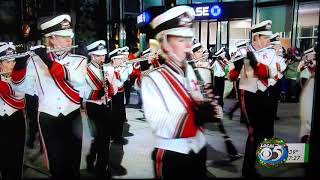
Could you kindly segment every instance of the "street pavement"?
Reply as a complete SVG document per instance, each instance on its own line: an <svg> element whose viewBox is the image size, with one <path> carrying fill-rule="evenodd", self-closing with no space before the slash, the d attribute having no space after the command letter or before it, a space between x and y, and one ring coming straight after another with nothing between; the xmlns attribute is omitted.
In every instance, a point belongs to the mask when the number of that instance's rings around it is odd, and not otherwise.
<svg viewBox="0 0 320 180"><path fill-rule="evenodd" d="M148 123L144 120L142 110L131 107L126 108L128 122L124 125L124 136L130 141L126 146L111 144L110 149L110 167L117 167L122 166L127 170L120 172L113 172L113 178L126 179L132 179L137 178L142 179L149 178L154 178L151 156L151 152L153 149L153 135ZM205 133L207 140L208 153L207 154L208 177L227 178L236 178L241 177L241 171L243 160L242 158L232 162L227 161L227 155L223 137L214 123L210 123L205 126L206 130ZM278 116L281 118L275 122L275 136L282 139L287 143L300 142L298 137L300 124L299 115L299 103L279 103ZM225 127L234 144L239 152L244 154L245 146L247 135L246 127L240 123L239 108L231 120L225 115L223 121ZM37 150L26 149L25 154L24 178L44 178L48 177L48 172L44 167L42 161L42 157ZM274 169L268 169L258 166L256 166L263 177L302 177L305 175L304 164L286 164ZM86 165L85 161L85 157L88 151L91 139L87 118L84 111L82 112L83 130L83 144L81 166L81 177L87 178L93 176L87 173L85 169ZM235 102L235 99L225 99L225 111L228 112Z"/></svg>

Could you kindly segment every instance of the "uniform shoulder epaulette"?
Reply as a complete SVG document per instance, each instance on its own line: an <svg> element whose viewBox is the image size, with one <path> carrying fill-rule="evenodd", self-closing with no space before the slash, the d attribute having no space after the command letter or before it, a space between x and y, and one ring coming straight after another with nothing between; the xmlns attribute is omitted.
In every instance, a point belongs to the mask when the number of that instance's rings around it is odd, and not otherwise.
<svg viewBox="0 0 320 180"><path fill-rule="evenodd" d="M148 70L144 73L144 75L148 75L153 72L157 71L161 71L161 69L165 68L162 66Z"/></svg>

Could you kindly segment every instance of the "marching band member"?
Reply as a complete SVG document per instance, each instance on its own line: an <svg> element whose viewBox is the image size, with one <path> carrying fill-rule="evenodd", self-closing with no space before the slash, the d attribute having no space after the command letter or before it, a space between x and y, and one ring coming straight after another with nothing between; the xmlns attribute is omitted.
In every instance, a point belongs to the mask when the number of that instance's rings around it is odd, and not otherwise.
<svg viewBox="0 0 320 180"><path fill-rule="evenodd" d="M274 118L274 120L278 120L279 118L277 115L278 103L280 99L281 89L281 80L279 80L283 77L283 73L287 66L283 57L282 47L281 45L280 38L280 34L278 33L274 33L270 38L270 40L271 48L275 50L276 51L276 55L271 64L276 70L277 68L277 75L273 78L269 78L268 81L270 91L270 95L272 98L272 105L273 109L272 113Z"/></svg>
<svg viewBox="0 0 320 180"><path fill-rule="evenodd" d="M100 40L94 42L86 47L88 51L88 55L90 56L90 61L87 66L86 82L87 82L88 91L85 91L86 111L89 119L93 124L94 130L93 134L94 138L91 144L90 148L89 153L86 157L87 167L88 172L94 172L99 177L110 177L110 173L111 172L107 171L109 158L110 130L110 108L108 104L116 91L116 88L111 80L106 78L103 71L103 65L105 61L105 55L108 53L105 46L106 44L104 40Z"/></svg>
<svg viewBox="0 0 320 180"><path fill-rule="evenodd" d="M12 80L17 89L25 90L29 84L28 77L34 77L36 80L37 91L39 98L39 118L40 134L45 145L44 150L47 160L47 165L53 178L72 177L79 178L80 174L79 172L80 166L82 143L82 124L80 110L80 94L83 94L83 90L85 83L85 79L87 58L82 56L69 53L69 48L72 44L72 39L74 35L71 25L71 17L66 14L57 16L49 17L40 24L40 29L44 35L47 47L55 49L66 48L57 51L48 53L46 48L40 47L34 50L34 53L30 53L30 58L25 61L17 61L12 74Z"/></svg>
<svg viewBox="0 0 320 180"><path fill-rule="evenodd" d="M252 36L253 36L251 44L244 48L240 48L237 52L234 63L234 68L230 70L228 76L231 81L237 80L240 74L240 81L239 88L241 91L241 103L243 111L247 120L248 136L243 164L242 173L243 176L259 176L255 169L256 155L256 149L260 142L265 138L272 138L274 130L273 127L274 121L270 112L272 112L271 102L268 91L266 91L268 84L268 79L274 77L277 72L269 65L269 61L273 61L271 58L275 57L275 51L267 48L269 43L269 38L272 34L271 27L272 21L268 20L255 25L251 27Z"/></svg>
<svg viewBox="0 0 320 180"><path fill-rule="evenodd" d="M212 69L212 66L209 65L213 62L211 62L209 64L208 55L205 54L205 51L200 43L197 43L193 45L192 50L194 59L196 60L194 69L195 73L199 75L200 77L199 79L203 80L205 84L210 84L212 85L212 82L216 82L214 80ZM222 133L224 138L227 152L228 152L229 160L232 161L239 159L242 155L238 153L238 152L235 147L225 129L222 121L216 121L216 122L219 129L220 133ZM215 86L210 86L215 91L213 92L217 92L218 87Z"/></svg>
<svg viewBox="0 0 320 180"><path fill-rule="evenodd" d="M34 143L36 139L37 133L39 132L38 121L38 110L39 102L38 97L36 83L36 79L33 77L31 76L27 78L27 80L31 81L26 83L29 84L29 87L27 91L25 91L26 108L26 112L27 118L29 122L29 128L28 135L29 133L28 139L26 144L28 148L33 149L34 147ZM40 136L39 134L40 150L40 152L43 152L43 146L41 145ZM31 50L35 48L35 46L31 46Z"/></svg>
<svg viewBox="0 0 320 180"><path fill-rule="evenodd" d="M243 112L240 105L241 104L240 95L240 91L239 87L240 75L236 81L234 81L234 88L236 93L236 97L238 101L237 102L231 109L228 113L229 118L231 121L233 117L233 113L239 108L240 108L240 122L244 124L246 124L246 122L245 118L243 114ZM236 44L236 48L239 49L247 46L248 41L238 41ZM234 65L232 64L234 63L229 63L230 70L231 69L235 68L230 66ZM233 56L231 56L231 59L234 59L236 55L236 53L235 52Z"/></svg>
<svg viewBox="0 0 320 180"><path fill-rule="evenodd" d="M15 64L15 59L0 59L0 140L1 144L0 157L0 172L1 178L6 179L21 179L23 171L23 164L25 136L25 120L23 110L25 108L24 93L19 92L14 90L11 80L11 73ZM15 46L10 42L8 43L1 43L0 50L0 57L13 54L15 53Z"/></svg>
<svg viewBox="0 0 320 180"><path fill-rule="evenodd" d="M316 64L315 57L315 53L314 48L311 48L305 51L301 61L300 61L298 66L297 71L300 72L301 83L301 87L302 89L309 78L314 75L315 71Z"/></svg>
<svg viewBox="0 0 320 180"><path fill-rule="evenodd" d="M214 85L217 92L217 94L219 97L219 103L222 107L224 106L223 99L224 90L225 84L225 69L228 62L229 59L230 61L230 57L228 51L225 47L223 47L215 53L215 56L217 56L217 58L215 62L213 64L214 79L215 85Z"/></svg>
<svg viewBox="0 0 320 180"><path fill-rule="evenodd" d="M303 87L302 90L300 97L300 115L301 119L300 134L301 142L304 143L308 143L309 141L311 126L312 113L313 107L313 102L312 104L314 98L315 78L315 68L316 52L314 48L310 48L312 49L309 49L304 52L303 63L301 63L300 68L304 68L301 73L304 78L308 78ZM306 74L302 74L302 73L304 69L310 69L304 72Z"/></svg>
<svg viewBox="0 0 320 180"><path fill-rule="evenodd" d="M111 105L112 109L112 125L111 140L112 138L114 144L120 144L124 145L128 143L128 140L124 138L122 134L123 130L123 125L126 119L125 109L124 98L124 89L125 91L124 85L125 81L127 81L130 73L126 70L128 66L123 66L123 62L125 62L126 61L122 51L126 49L124 49L118 48L109 53L109 56L111 60L111 63L112 67L110 67L108 71L109 75L114 82L118 89L117 88L117 93L113 96ZM126 52L124 52L124 54L126 54Z"/></svg>
<svg viewBox="0 0 320 180"><path fill-rule="evenodd" d="M191 27L194 16L193 9L187 6L178 6L172 8L156 17L155 17L151 23L163 51L162 55L165 57L165 64L160 67L153 70L142 77L141 88L144 112L147 120L150 124L155 136L155 148L152 155L156 177L167 178L194 178L201 179L206 177L206 142L202 126L205 123L200 120L209 120L204 118L200 119L196 117L206 114L212 118L222 118L222 109L216 102L210 100L214 96L212 92L205 89L204 95L201 92L196 77L191 65L187 64L187 56L191 55L192 42L193 32ZM203 104L207 105L207 113L203 114L198 113ZM203 98L208 95L208 99Z"/></svg>

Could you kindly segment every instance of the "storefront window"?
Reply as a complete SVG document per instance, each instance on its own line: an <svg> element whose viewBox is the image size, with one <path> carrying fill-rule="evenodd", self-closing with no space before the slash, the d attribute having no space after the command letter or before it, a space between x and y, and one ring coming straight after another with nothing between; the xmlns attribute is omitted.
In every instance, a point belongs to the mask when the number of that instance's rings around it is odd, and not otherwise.
<svg viewBox="0 0 320 180"><path fill-rule="evenodd" d="M216 45L217 43L216 44L217 35L216 37L217 33L217 22L210 22L209 25L209 49L212 48L215 50L216 49Z"/></svg>
<svg viewBox="0 0 320 180"><path fill-rule="evenodd" d="M162 5L162 0L143 0L143 8L144 10L152 6L162 6L163 4Z"/></svg>
<svg viewBox="0 0 320 180"><path fill-rule="evenodd" d="M248 19L244 20L240 20L230 21L229 39L229 49L232 50L236 48L235 45L235 43L241 40L250 40L250 33L251 23L251 19Z"/></svg>
<svg viewBox="0 0 320 180"><path fill-rule="evenodd" d="M221 27L220 26L221 34L221 47L225 47L227 46L228 32L228 21L223 21L220 23Z"/></svg>
<svg viewBox="0 0 320 180"><path fill-rule="evenodd" d="M298 21L296 45L299 48L303 51L315 46L317 42L319 25L319 18L320 2L315 2L317 3L304 3L299 5L298 17Z"/></svg>
<svg viewBox="0 0 320 180"><path fill-rule="evenodd" d="M209 35L208 32L208 22L201 22L201 34L200 41L203 47L206 48L207 48L207 40Z"/></svg>
<svg viewBox="0 0 320 180"><path fill-rule="evenodd" d="M280 33L282 38L287 38L291 39L292 19L293 15L292 6L285 5L281 6L276 6L259 8L257 17L259 23L265 20L272 20L272 31L274 32L278 32Z"/></svg>

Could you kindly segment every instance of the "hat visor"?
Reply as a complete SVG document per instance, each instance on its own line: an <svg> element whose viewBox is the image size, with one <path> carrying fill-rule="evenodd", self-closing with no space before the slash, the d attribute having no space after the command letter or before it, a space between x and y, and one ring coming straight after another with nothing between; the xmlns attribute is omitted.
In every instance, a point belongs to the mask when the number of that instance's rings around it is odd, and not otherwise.
<svg viewBox="0 0 320 180"><path fill-rule="evenodd" d="M183 37L192 37L190 38L194 37L194 34L192 28L188 27L180 27L178 28L174 28L166 30L160 32L156 35L156 39L160 40L163 36L168 35Z"/></svg>
<svg viewBox="0 0 320 180"><path fill-rule="evenodd" d="M55 31L45 34L45 37L48 37L53 35L60 36L68 36L72 38L74 37L74 33L72 29L65 29L67 30L63 30Z"/></svg>
<svg viewBox="0 0 320 180"><path fill-rule="evenodd" d="M281 45L281 42L279 41L275 41L270 43L273 45Z"/></svg>
<svg viewBox="0 0 320 180"><path fill-rule="evenodd" d="M261 32L257 32L252 35L260 35L267 36L269 38L273 35L272 32L273 31L259 31Z"/></svg>
<svg viewBox="0 0 320 180"><path fill-rule="evenodd" d="M118 58L123 58L123 56L121 55L116 55L118 56L111 57L111 60L120 59Z"/></svg>
<svg viewBox="0 0 320 180"><path fill-rule="evenodd" d="M87 53L90 55L92 54L97 55L106 55L107 54L107 50L105 49L101 49L103 50L98 50Z"/></svg>
<svg viewBox="0 0 320 180"><path fill-rule="evenodd" d="M171 30L168 30L167 35L170 35L184 37L194 37L194 34L192 29L190 28L175 28Z"/></svg>

